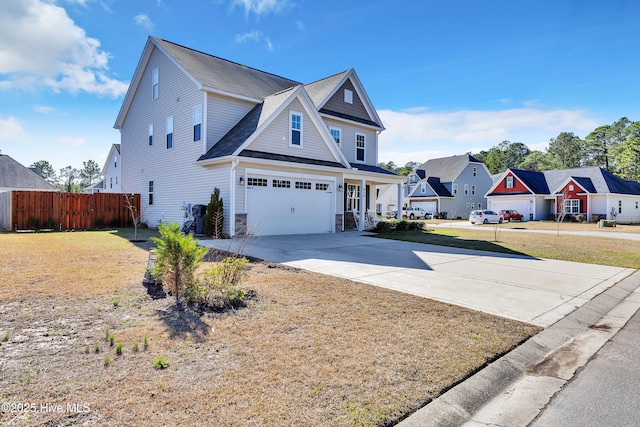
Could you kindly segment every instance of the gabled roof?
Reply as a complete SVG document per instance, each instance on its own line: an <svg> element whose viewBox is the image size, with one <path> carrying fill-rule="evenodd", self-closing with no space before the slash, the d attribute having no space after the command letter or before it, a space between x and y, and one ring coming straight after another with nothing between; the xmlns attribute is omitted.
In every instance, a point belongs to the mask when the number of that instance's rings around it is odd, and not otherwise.
<svg viewBox="0 0 640 427"><path fill-rule="evenodd" d="M51 191L57 189L38 174L26 167L25 167L8 155L0 154L0 188L6 188L20 190L44 190Z"/></svg>
<svg viewBox="0 0 640 427"><path fill-rule="evenodd" d="M121 145L119 144L112 144L112 145L109 152L101 171L101 174L104 175L108 167L111 163L114 155L116 152L119 156Z"/></svg>
<svg viewBox="0 0 640 427"><path fill-rule="evenodd" d="M464 155L457 155L443 158L431 159L416 168L419 170L424 170L426 175L430 177L436 177L440 178L440 181L445 183L454 181L462 171L470 162L483 164L469 153Z"/></svg>
<svg viewBox="0 0 640 427"><path fill-rule="evenodd" d="M240 155L245 151L255 152L249 148L251 143L261 132L272 121L295 99L299 100L312 121L323 136L323 140L333 155L336 161L332 162L344 168L348 167L348 163L342 152L336 147L333 138L323 124L303 86L299 86L282 91L266 98L262 103L258 104L243 117L233 128L209 149L198 161L208 160L226 156ZM275 156L274 159L283 160L289 156Z"/></svg>
<svg viewBox="0 0 640 427"><path fill-rule="evenodd" d="M623 179L600 167L587 167L583 168L579 168L539 172L510 169L503 173L502 178L494 184L487 195L493 195L492 191L510 171L535 194L544 195L549 195L553 191L561 189L571 178L577 183L586 191L591 193L610 194L629 194L640 195L640 183Z"/></svg>
<svg viewBox="0 0 640 427"><path fill-rule="evenodd" d="M453 197L449 190L444 186L439 178L435 177L428 177L427 182L438 196L443 197Z"/></svg>

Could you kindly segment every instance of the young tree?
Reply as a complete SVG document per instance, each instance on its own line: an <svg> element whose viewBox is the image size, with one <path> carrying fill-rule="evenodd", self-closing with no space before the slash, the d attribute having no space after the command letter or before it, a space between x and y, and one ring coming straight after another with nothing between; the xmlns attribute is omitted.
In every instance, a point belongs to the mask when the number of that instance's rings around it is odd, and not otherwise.
<svg viewBox="0 0 640 427"><path fill-rule="evenodd" d="M224 209L223 201L220 196L220 190L216 187L210 199L204 218L204 230L206 235L211 236L217 239L221 238L223 233L224 221L223 211Z"/></svg>
<svg viewBox="0 0 640 427"><path fill-rule="evenodd" d="M59 176L58 187L62 189L63 191L72 192L75 190L80 190L77 186L78 170L69 166L67 166L59 170Z"/></svg>
<svg viewBox="0 0 640 427"><path fill-rule="evenodd" d="M93 160L89 160L83 163L83 168L79 172L80 183L82 187L90 186L99 180L101 175L101 169L97 162Z"/></svg>
<svg viewBox="0 0 640 427"><path fill-rule="evenodd" d="M48 161L44 160L40 160L33 163L30 167L37 168L39 169L43 178L48 182L52 184L55 184L57 180L56 173L52 165Z"/></svg>
<svg viewBox="0 0 640 427"><path fill-rule="evenodd" d="M179 304L179 295L182 288L193 285L196 271L208 251L207 247L199 247L191 234L185 235L182 234L178 223L162 223L158 228L161 238L151 237L157 246L156 251L157 257L157 261L154 272L155 277L161 279L163 283L170 283L175 291L176 303Z"/></svg>
<svg viewBox="0 0 640 427"><path fill-rule="evenodd" d="M124 196L125 200L124 205L128 210L130 214L134 228L134 237L133 241L136 242L137 240L137 228L141 221L141 213L139 209L135 203L135 198L134 194L125 193Z"/></svg>

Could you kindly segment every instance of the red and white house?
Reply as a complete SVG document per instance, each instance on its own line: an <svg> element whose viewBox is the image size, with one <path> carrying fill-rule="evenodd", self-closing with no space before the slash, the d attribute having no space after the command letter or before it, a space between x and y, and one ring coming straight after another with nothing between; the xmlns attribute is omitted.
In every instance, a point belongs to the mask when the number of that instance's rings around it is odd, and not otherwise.
<svg viewBox="0 0 640 427"><path fill-rule="evenodd" d="M539 172L509 169L498 177L486 195L488 208L497 211L505 209L514 209L523 214L523 220L546 220L562 213L570 215L583 215L587 221L597 217L632 223L640 222L640 183L623 179L600 167L580 168Z"/></svg>

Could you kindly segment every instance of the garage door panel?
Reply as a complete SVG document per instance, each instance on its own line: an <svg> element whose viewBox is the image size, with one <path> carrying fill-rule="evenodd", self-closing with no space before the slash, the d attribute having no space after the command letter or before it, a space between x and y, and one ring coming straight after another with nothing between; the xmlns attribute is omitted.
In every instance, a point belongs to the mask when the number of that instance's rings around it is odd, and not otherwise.
<svg viewBox="0 0 640 427"><path fill-rule="evenodd" d="M317 190L315 184L322 181L300 178L296 179L273 176L268 178L268 186L256 186L247 188L247 220L250 233L258 235L323 233L332 231L333 211L333 202L334 195L331 191ZM273 187L273 180L280 181L289 181L289 187ZM295 188L298 181L301 188Z"/></svg>

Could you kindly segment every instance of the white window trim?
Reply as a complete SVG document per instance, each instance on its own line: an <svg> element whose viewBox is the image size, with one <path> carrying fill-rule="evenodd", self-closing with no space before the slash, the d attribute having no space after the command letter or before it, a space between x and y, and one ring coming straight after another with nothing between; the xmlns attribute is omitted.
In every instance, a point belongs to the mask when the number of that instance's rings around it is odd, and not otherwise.
<svg viewBox="0 0 640 427"><path fill-rule="evenodd" d="M159 70L160 69L156 68L152 70L152 99L158 99L159 95Z"/></svg>
<svg viewBox="0 0 640 427"><path fill-rule="evenodd" d="M469 186L468 184L464 184L464 194L467 195L469 194Z"/></svg>
<svg viewBox="0 0 640 427"><path fill-rule="evenodd" d="M293 110L289 110L289 146L296 148L303 148L304 142L304 137L303 139L304 131L304 115L300 112ZM300 130L299 128L300 136L300 145L293 144L293 131L298 129L293 129L293 119L294 114L295 115L300 117Z"/></svg>
<svg viewBox="0 0 640 427"><path fill-rule="evenodd" d="M353 91L352 91L348 89L344 89L344 102L349 104L353 104Z"/></svg>
<svg viewBox="0 0 640 427"><path fill-rule="evenodd" d="M452 188L453 190L453 194L454 196L457 195L458 191L458 184L453 184Z"/></svg>
<svg viewBox="0 0 640 427"><path fill-rule="evenodd" d="M421 194L426 194L426 183L421 183Z"/></svg>
<svg viewBox="0 0 640 427"><path fill-rule="evenodd" d="M340 140L335 143L339 146L341 146L342 136L342 132L340 128L334 127L330 127L330 133L332 134L332 138L333 138L335 142L335 138L332 132L335 131L339 132L338 133L338 139Z"/></svg>
<svg viewBox="0 0 640 427"><path fill-rule="evenodd" d="M474 195L476 194L476 187L477 186L473 185L471 187L471 194Z"/></svg>
<svg viewBox="0 0 640 427"><path fill-rule="evenodd" d="M195 127L200 124L200 139L196 140L194 138L194 142L200 141L203 139L202 130L202 104L200 104L193 107L193 125L194 137L195 135Z"/></svg>
<svg viewBox="0 0 640 427"><path fill-rule="evenodd" d="M149 124L148 130L148 145L151 146L153 145L153 138L154 128L153 124ZM149 144L149 141L150 142L152 143Z"/></svg>
<svg viewBox="0 0 640 427"><path fill-rule="evenodd" d="M567 214L579 214L580 212L580 200L578 199L564 199L563 201L564 209L564 213Z"/></svg>
<svg viewBox="0 0 640 427"><path fill-rule="evenodd" d="M166 133L167 139L170 134L172 135L171 147L166 147L169 148L173 148L174 143L173 139L174 127L174 118L173 116L169 116L166 120ZM168 140L164 142L168 143Z"/></svg>
<svg viewBox="0 0 640 427"><path fill-rule="evenodd" d="M366 161L366 134L365 134L361 132L356 132L355 135L355 161L359 163L365 163ZM362 136L364 145L365 146L361 147L363 152L363 160L359 160L358 157L358 136Z"/></svg>
<svg viewBox="0 0 640 427"><path fill-rule="evenodd" d="M510 176L506 177L506 188L514 188L514 181L513 176Z"/></svg>
<svg viewBox="0 0 640 427"><path fill-rule="evenodd" d="M477 167L473 167L473 176L476 177L477 177Z"/></svg>

